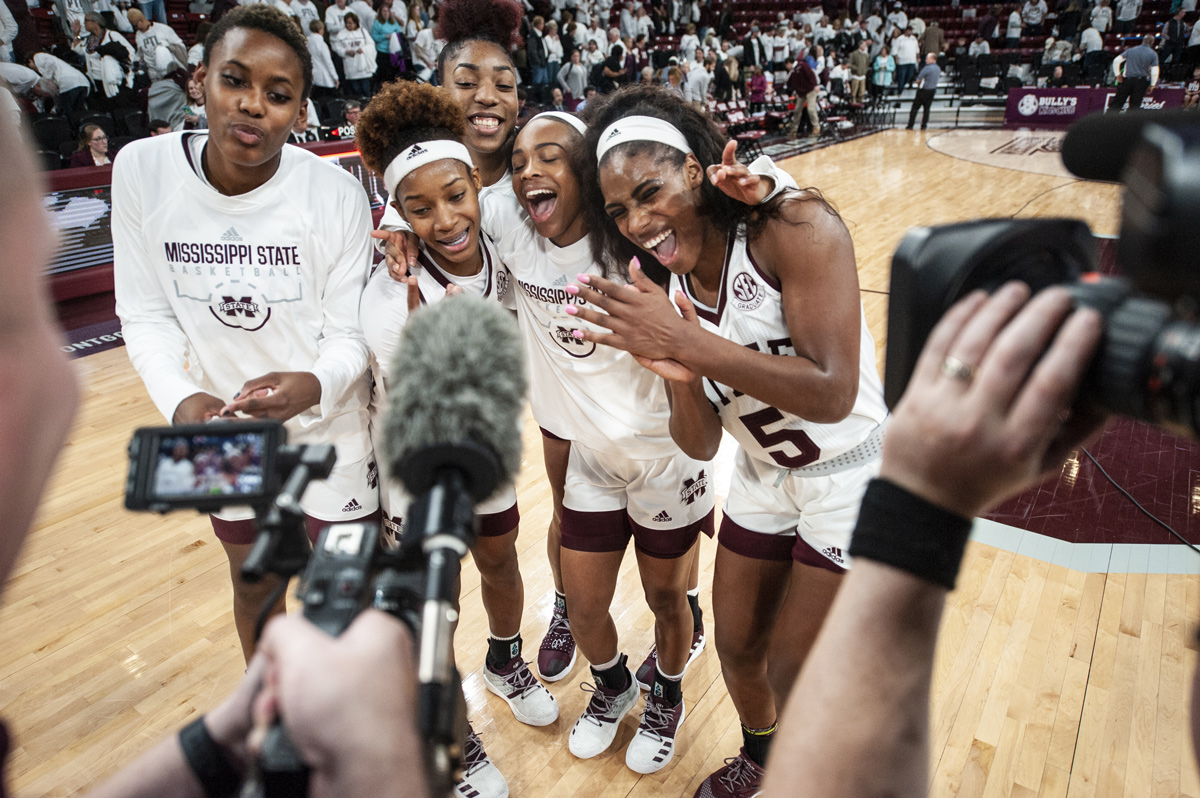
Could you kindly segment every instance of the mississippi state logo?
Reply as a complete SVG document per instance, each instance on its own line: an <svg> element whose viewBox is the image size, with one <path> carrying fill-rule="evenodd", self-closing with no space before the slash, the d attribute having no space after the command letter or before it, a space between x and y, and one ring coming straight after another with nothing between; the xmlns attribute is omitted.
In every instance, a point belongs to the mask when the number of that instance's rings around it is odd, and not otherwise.
<svg viewBox="0 0 1200 798"><path fill-rule="evenodd" d="M589 357L596 349L596 343L574 337L572 328L565 327L561 325L555 325L550 331L551 338L556 344L570 355L577 358Z"/></svg>
<svg viewBox="0 0 1200 798"><path fill-rule="evenodd" d="M1038 110L1039 106L1038 101L1036 96L1032 94L1028 94L1021 98L1018 104L1018 110L1021 115L1026 116L1034 115Z"/></svg>
<svg viewBox="0 0 1200 798"><path fill-rule="evenodd" d="M227 296L222 296L216 304L210 306L210 311L216 319L226 326L249 331L256 331L262 328L271 317L271 308L263 309L261 305L248 296L239 297Z"/></svg>
<svg viewBox="0 0 1200 798"><path fill-rule="evenodd" d="M688 478L683 481L680 493L680 502L690 505L695 503L696 498L705 494L707 490L708 479L704 470L701 470L695 479Z"/></svg>
<svg viewBox="0 0 1200 798"><path fill-rule="evenodd" d="M368 466L367 480L369 489L376 489L378 486L378 468L376 462L372 460Z"/></svg>
<svg viewBox="0 0 1200 798"><path fill-rule="evenodd" d="M496 296L498 300L503 300L508 292L510 283L509 272L505 269L498 269L495 274L496 290Z"/></svg>
<svg viewBox="0 0 1200 798"><path fill-rule="evenodd" d="M760 287L757 281L745 272L740 272L733 278L732 291L735 306L741 311L753 311L761 305L764 299L764 292Z"/></svg>

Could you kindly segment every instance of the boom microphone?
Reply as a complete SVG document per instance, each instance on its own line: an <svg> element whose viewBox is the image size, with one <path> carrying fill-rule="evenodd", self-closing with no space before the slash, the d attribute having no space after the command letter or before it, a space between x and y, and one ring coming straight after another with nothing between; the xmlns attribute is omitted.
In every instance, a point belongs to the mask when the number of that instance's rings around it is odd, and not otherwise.
<svg viewBox="0 0 1200 798"><path fill-rule="evenodd" d="M1140 111L1120 114L1091 114L1072 125L1064 138L1061 155L1065 167L1074 175L1081 178L1116 182L1120 181L1130 156L1141 140L1144 127L1153 124L1171 129L1200 128L1200 117L1193 111Z"/></svg>
<svg viewBox="0 0 1200 798"><path fill-rule="evenodd" d="M521 442L519 418L526 392L523 351L516 321L493 300L465 294L449 298L413 314L403 332L391 373L400 377L389 388L389 406L385 420L383 457L414 499L407 512L402 548L422 551L426 562L418 666L420 732L430 745L433 772L452 774L463 758L464 740L461 681L454 666L453 637L458 616L457 603L460 563L478 534L474 504L490 496L499 483L510 481L520 466Z"/></svg>
<svg viewBox="0 0 1200 798"><path fill-rule="evenodd" d="M399 478L411 494L418 495L431 488L440 469L452 468L462 472L466 489L477 502L489 496L498 484L510 480L520 467L521 445L520 417L526 390L523 349L516 321L493 300L462 294L417 311L409 319L396 352L391 374L398 376L389 387L389 405L385 420L384 453L392 474Z"/></svg>

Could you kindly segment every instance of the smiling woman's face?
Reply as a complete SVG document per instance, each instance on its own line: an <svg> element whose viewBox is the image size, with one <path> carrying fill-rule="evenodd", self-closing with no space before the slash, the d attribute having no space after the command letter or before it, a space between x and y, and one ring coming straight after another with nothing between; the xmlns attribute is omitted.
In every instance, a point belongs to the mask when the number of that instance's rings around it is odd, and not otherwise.
<svg viewBox="0 0 1200 798"><path fill-rule="evenodd" d="M518 112L517 83L511 60L505 51L495 43L477 40L468 43L447 63L445 83L462 109L467 121L463 143L472 154L487 156L499 152L515 128Z"/></svg>

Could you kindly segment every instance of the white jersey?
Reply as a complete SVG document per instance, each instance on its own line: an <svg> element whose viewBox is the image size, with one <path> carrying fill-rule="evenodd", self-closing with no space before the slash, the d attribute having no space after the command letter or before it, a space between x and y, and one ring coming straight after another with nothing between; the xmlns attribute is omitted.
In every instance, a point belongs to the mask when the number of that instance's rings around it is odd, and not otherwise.
<svg viewBox="0 0 1200 798"><path fill-rule="evenodd" d="M367 351L359 324L358 305L371 263L369 203L360 183L348 173L299 148L284 146L277 174L260 187L240 196L224 196L209 185L199 165L207 134L181 133L143 139L126 145L112 175L112 221L116 307L130 359L164 418L171 420L180 401L200 391L231 402L246 381L276 370L313 372L321 384L321 402L286 422L290 441L335 444L340 464L369 457Z"/></svg>
<svg viewBox="0 0 1200 798"><path fill-rule="evenodd" d="M360 308L364 334L372 361L372 371L376 376L375 401L378 412L386 398L386 388L401 334L408 320L407 284L392 279L387 269L381 266L376 269L363 293ZM508 274L490 239L485 233L479 238L485 264L478 274L467 277L460 277L446 273L432 260L422 243L419 254L418 289L422 306L435 304L444 298L446 290L452 283L461 287L464 293L494 298L503 303L507 292Z"/></svg>
<svg viewBox="0 0 1200 798"><path fill-rule="evenodd" d="M662 379L640 365L628 352L573 338L571 331L578 328L600 329L561 312L564 304L584 305L581 299L566 292L564 287L580 273L602 275L602 269L592 258L588 236L564 248L541 236L511 191L492 193L483 204L482 228L496 235L497 247L512 276L512 290L529 365L531 411L540 426L557 436L581 443L595 451L622 456L630 460L655 460L676 455L680 451L670 436L667 399Z"/></svg>
<svg viewBox="0 0 1200 798"><path fill-rule="evenodd" d="M370 351L372 370L375 376L371 433L377 449L383 450L383 418L387 409L387 389L402 331L408 320L407 284L392 279L386 268L381 266L375 271L362 295L361 310L365 337ZM446 290L453 282L465 293L494 298L504 304L508 283L508 274L487 234L479 236L484 258L483 268L475 276L459 277L446 273L429 256L422 243L418 259L421 269L417 278L421 306L436 304L446 296ZM398 481L390 478L387 457L380 460L384 478L381 493L385 533L391 545L403 535L402 521L411 498ZM476 506L476 512L481 515L499 514L516 504L515 488L510 483L499 487L493 495Z"/></svg>
<svg viewBox="0 0 1200 798"><path fill-rule="evenodd" d="M708 378L703 380L707 397L719 416L723 425L751 457L788 469L799 468L831 459L865 441L888 416L876 368L874 343L865 322L865 313L860 311L861 334L858 393L850 416L834 424L817 424L783 411ZM696 299L687 278L671 275L671 292L682 290L693 301L704 329L753 350L772 354L796 356L785 320L779 286L759 269L748 252L746 239L736 237L728 244L717 308L709 308Z"/></svg>

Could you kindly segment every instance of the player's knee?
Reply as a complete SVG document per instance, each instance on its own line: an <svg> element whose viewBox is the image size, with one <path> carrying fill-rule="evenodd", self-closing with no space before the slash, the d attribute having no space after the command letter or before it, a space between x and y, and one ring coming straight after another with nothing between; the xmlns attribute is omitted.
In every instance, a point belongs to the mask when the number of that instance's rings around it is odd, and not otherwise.
<svg viewBox="0 0 1200 798"><path fill-rule="evenodd" d="M519 577L519 567L517 554L514 546L493 546L477 545L473 553L473 557L482 577L489 581L513 580Z"/></svg>
<svg viewBox="0 0 1200 798"><path fill-rule="evenodd" d="M759 640L743 631L723 630L721 624L716 624L714 637L716 649L723 668L737 672L748 672L763 673L766 660L767 639Z"/></svg>
<svg viewBox="0 0 1200 798"><path fill-rule="evenodd" d="M685 594L677 588L664 588L646 587L645 596L648 605L655 617L661 621L668 622L686 617L690 623L691 615Z"/></svg>

